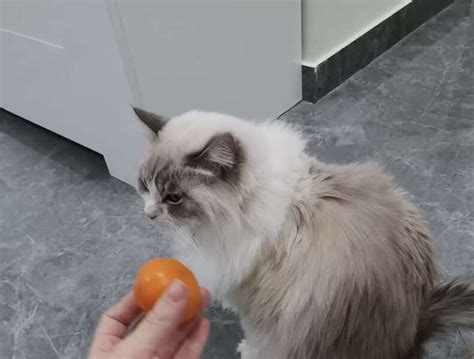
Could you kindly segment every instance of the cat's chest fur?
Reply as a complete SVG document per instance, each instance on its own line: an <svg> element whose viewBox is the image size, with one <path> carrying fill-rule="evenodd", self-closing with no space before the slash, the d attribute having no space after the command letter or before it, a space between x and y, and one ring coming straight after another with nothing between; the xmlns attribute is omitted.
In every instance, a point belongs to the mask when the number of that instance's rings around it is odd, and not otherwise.
<svg viewBox="0 0 474 359"><path fill-rule="evenodd" d="M255 234L234 231L226 234L218 233L207 233L205 239L207 243L214 243L211 245L203 248L201 247L195 248L186 243L176 243L173 247L173 256L181 261L192 270L198 280L199 284L209 290L214 300L219 301L225 308L229 308L238 311L233 300L228 296L238 288L238 286L252 271L255 265L256 259L261 254L261 241L257 239ZM230 248L225 246L230 242L236 244ZM226 235L225 240L215 237ZM199 242L199 237L194 239Z"/></svg>

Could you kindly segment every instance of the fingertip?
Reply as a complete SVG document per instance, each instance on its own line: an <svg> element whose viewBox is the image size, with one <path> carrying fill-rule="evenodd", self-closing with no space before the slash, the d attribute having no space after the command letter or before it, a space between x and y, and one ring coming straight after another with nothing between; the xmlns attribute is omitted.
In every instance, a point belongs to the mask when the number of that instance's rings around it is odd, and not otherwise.
<svg viewBox="0 0 474 359"><path fill-rule="evenodd" d="M169 297L169 298L175 302L179 302L185 300L187 297L188 293L187 288L183 282L179 280L175 280L167 290L164 295Z"/></svg>
<svg viewBox="0 0 474 359"><path fill-rule="evenodd" d="M171 285L155 303L151 311L155 313L159 313L163 310L162 307L163 303L167 303L173 305L184 306L187 300L188 295L186 286L180 281L176 279Z"/></svg>
<svg viewBox="0 0 474 359"><path fill-rule="evenodd" d="M207 318L203 317L199 322L197 327L196 330L195 339L200 342L205 344L209 335L210 331L211 324L209 320Z"/></svg>
<svg viewBox="0 0 474 359"><path fill-rule="evenodd" d="M209 291L205 288L200 288L200 289L202 304L203 309L207 307L210 304L211 300L211 295Z"/></svg>
<svg viewBox="0 0 474 359"><path fill-rule="evenodd" d="M202 322L204 324L202 324L207 330L208 331L210 330L211 324L210 320L205 317L203 317Z"/></svg>

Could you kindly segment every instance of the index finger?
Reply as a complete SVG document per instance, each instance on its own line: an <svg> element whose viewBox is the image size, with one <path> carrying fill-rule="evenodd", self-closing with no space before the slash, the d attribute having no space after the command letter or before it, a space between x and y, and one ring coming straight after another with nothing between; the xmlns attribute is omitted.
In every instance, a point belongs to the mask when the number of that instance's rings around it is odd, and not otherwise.
<svg viewBox="0 0 474 359"><path fill-rule="evenodd" d="M133 321L142 311L137 305L134 298L133 292L130 292L125 296L116 304L105 312L102 316L96 330L96 335L109 335L122 338L127 334L127 329Z"/></svg>

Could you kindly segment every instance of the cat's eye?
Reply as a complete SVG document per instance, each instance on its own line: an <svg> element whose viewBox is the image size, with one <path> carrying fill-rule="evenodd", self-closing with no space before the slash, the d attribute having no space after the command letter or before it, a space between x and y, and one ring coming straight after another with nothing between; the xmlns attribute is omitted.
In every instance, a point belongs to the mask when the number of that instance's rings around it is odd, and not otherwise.
<svg viewBox="0 0 474 359"><path fill-rule="evenodd" d="M167 202L173 204L179 204L182 200L183 197L182 194L178 193L172 193L174 194L169 194L162 200L165 202Z"/></svg>

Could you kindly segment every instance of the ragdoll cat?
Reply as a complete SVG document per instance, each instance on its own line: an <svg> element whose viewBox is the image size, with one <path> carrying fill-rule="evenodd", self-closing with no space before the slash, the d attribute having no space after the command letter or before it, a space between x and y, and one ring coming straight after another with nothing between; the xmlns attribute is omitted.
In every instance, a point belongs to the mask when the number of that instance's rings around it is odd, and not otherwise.
<svg viewBox="0 0 474 359"><path fill-rule="evenodd" d="M203 286L208 287L217 299L240 314L246 338L238 347L243 359L379 359L422 358L422 343L435 335L456 326L474 329L474 289L472 284L454 281L446 284L438 284L429 232L414 206L409 203L404 192L393 185L390 179L374 164L330 165L322 163L305 153L305 142L297 132L281 122L253 123L222 114L192 111L169 120L136 108L137 115L153 134L150 151L140 170L139 191L145 200L145 215L175 228L176 256L192 268Z"/></svg>

